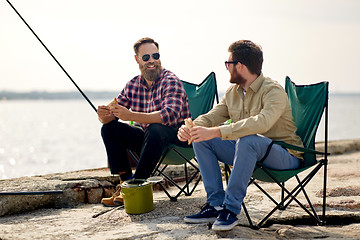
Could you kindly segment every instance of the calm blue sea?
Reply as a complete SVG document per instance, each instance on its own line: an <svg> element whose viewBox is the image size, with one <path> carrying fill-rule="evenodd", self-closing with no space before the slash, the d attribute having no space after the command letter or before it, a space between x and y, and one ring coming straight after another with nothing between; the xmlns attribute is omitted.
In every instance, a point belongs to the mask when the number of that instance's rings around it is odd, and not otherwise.
<svg viewBox="0 0 360 240"><path fill-rule="evenodd" d="M105 149L100 134L101 125L98 121L96 113L85 100L20 100L18 101L0 101L0 179L11 178L77 170L103 167L107 166ZM330 95L329 118L329 140L335 140L360 138L360 114L358 110L360 105L360 95ZM109 100L93 100L95 106L109 102ZM317 141L324 140L324 132L318 130ZM323 122L319 128L322 129Z"/></svg>

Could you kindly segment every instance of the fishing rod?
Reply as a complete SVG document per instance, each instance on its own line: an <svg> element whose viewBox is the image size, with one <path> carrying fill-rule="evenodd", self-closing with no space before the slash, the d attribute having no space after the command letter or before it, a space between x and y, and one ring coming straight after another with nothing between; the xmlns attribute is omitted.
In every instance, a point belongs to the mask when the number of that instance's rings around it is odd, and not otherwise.
<svg viewBox="0 0 360 240"><path fill-rule="evenodd" d="M34 191L18 192L0 192L0 196L18 195L48 195L63 194L63 190L51 190L49 191Z"/></svg>
<svg viewBox="0 0 360 240"><path fill-rule="evenodd" d="M30 26L25 20L11 3L9 0L6 0L11 7L21 19L29 29L39 41L42 45L47 51L59 66L71 81L75 86L77 89L96 112L98 111L89 99L76 83L67 72L60 63L46 46L33 30Z"/></svg>
<svg viewBox="0 0 360 240"><path fill-rule="evenodd" d="M71 77L60 63L46 46L33 30L12 4L9 0L6 0L11 7L21 19L29 29L39 41L63 71L68 77L82 95L96 112L97 112L97 110L90 100ZM46 195L63 194L63 190L51 190L49 191L34 191L14 192L0 192L0 196L13 195Z"/></svg>

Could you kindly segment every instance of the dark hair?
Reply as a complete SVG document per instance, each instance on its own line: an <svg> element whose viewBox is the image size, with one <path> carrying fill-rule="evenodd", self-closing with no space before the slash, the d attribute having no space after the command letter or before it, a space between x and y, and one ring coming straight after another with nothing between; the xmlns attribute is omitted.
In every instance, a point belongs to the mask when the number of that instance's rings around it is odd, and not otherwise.
<svg viewBox="0 0 360 240"><path fill-rule="evenodd" d="M155 45L159 50L159 44L156 42L151 38L145 37L146 38L142 38L137 41L134 45L133 47L136 55L138 54L139 47L143 44L147 43L151 43L155 44Z"/></svg>
<svg viewBox="0 0 360 240"><path fill-rule="evenodd" d="M260 46L248 40L240 40L235 42L230 45L228 50L232 55L232 61L238 61L245 65L249 70L251 73L259 75L261 73L263 60L263 54L262 50Z"/></svg>

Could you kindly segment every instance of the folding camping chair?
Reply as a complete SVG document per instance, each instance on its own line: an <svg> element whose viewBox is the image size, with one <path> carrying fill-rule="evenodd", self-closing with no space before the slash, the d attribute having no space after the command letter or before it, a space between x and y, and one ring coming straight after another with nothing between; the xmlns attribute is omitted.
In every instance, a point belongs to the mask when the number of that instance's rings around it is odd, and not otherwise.
<svg viewBox="0 0 360 240"><path fill-rule="evenodd" d="M162 176L173 185L177 187L178 191L175 195L171 195L162 182L157 183L171 200L175 202L182 192L187 196L191 195L200 181L200 171L196 164L191 161L193 158L196 162L195 154L191 145L188 147L182 147L174 145L170 145L167 149L165 149L159 161L152 174L152 176ZM208 112L213 107L215 99L217 103L219 102L216 82L215 73L211 72L205 79L203 82L198 85L184 81L182 81L183 85L188 97L189 107L193 120L200 115ZM184 165L184 177L185 183L180 186L171 174L166 174L165 169L170 165ZM129 152L133 159L139 159L131 152ZM190 174L188 167L193 170ZM193 184L193 187L189 186Z"/></svg>
<svg viewBox="0 0 360 240"><path fill-rule="evenodd" d="M259 188L276 206L255 226L252 222L244 203L242 205L247 218L251 227L256 228L260 228L276 210L285 210L292 201L296 202L317 224L321 225L325 224L326 196L326 187L328 156L327 148L328 142L328 82L322 82L310 85L297 85L291 81L289 77L286 77L285 89L288 95L293 115L297 128L297 133L301 138L305 148L300 148L281 141L273 141L269 146L265 155L257 164L248 185L253 184ZM291 170L274 170L264 167L262 163L266 158L273 144L278 144L289 149L297 150L304 153L304 160L299 169ZM305 189L306 185L311 181L321 168L324 168L322 199L322 216L319 217ZM324 152L315 151L315 137L317 129L324 111L325 111L325 147ZM261 187L259 181L276 183L281 189L281 199L278 201ZM294 176L297 181L297 185L289 191L285 186L285 182ZM305 207L297 198L298 194L302 192L304 195L309 208ZM309 173L300 180L298 174L310 168L314 167ZM225 167L226 179L228 179L228 173L230 173L230 168L226 165ZM316 154L320 154L324 157L319 160L316 159Z"/></svg>

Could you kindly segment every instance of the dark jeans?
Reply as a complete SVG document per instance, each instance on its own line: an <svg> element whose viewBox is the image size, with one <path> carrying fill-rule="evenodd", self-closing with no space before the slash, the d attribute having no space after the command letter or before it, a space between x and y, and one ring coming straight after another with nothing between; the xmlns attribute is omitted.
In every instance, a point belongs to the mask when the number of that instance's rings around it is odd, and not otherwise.
<svg viewBox="0 0 360 240"><path fill-rule="evenodd" d="M127 149L135 152L140 153L138 166L137 166L134 178L139 179L144 179L149 178L162 154L163 150L171 144L175 144L184 147L188 147L187 142L182 142L177 139L177 132L178 128L171 127L156 123L154 124L150 124L148 128L144 130L140 127L130 125L126 123L119 122L115 120L102 126L101 133L107 153L110 170L112 174L117 174L120 172L127 172L119 177L126 180L126 178L131 176L131 169L127 153Z"/></svg>

